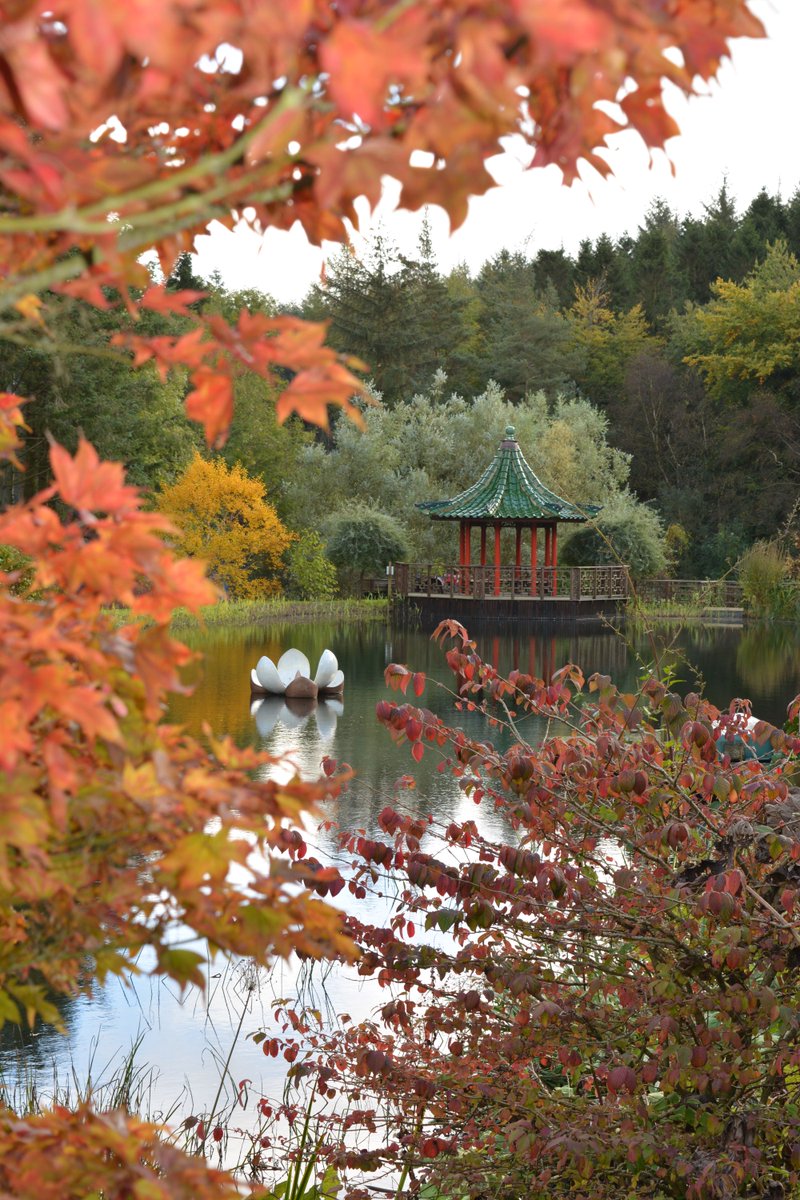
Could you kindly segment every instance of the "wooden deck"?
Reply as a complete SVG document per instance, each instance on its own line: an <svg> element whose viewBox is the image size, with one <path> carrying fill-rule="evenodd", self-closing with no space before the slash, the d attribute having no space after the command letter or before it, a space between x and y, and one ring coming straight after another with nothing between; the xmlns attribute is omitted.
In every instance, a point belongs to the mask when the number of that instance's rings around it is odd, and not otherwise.
<svg viewBox="0 0 800 1200"><path fill-rule="evenodd" d="M532 573L530 567L500 566L448 566L444 568L420 564L395 564L393 586L395 604L403 613L416 613L425 625L450 616L468 623L476 619L499 622L566 623L616 615L626 603L629 593L628 571L624 566L556 568L538 566Z"/></svg>

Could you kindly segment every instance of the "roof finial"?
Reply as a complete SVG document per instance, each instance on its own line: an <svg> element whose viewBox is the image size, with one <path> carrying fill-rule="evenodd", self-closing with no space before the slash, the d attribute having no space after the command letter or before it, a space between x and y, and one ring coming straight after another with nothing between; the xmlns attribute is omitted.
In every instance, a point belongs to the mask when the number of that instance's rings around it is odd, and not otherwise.
<svg viewBox="0 0 800 1200"><path fill-rule="evenodd" d="M505 435L506 439L511 440L515 440L515 426L511 425L507 425L505 431Z"/></svg>

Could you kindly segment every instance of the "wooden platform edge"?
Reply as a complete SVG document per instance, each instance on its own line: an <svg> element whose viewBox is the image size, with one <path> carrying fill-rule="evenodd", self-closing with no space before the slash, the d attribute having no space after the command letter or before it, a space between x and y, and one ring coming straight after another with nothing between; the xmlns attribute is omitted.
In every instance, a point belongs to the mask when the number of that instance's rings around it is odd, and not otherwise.
<svg viewBox="0 0 800 1200"><path fill-rule="evenodd" d="M594 621L618 617L626 611L626 601L618 600L551 598L543 600L536 598L486 597L480 601L472 598L443 595L429 596L413 595L392 598L392 611L402 620L417 620L423 625L433 624L447 618L458 620L468 627L475 622L501 622L525 624L572 624L582 621Z"/></svg>

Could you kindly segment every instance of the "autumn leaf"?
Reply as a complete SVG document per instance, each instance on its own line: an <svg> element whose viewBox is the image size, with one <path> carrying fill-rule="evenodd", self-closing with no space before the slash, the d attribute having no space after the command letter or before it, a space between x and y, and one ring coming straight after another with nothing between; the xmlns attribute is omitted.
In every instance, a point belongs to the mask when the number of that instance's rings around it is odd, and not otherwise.
<svg viewBox="0 0 800 1200"><path fill-rule="evenodd" d="M174 874L181 889L200 886L207 881L218 882L224 881L232 861L240 860L249 853L249 846L241 841L238 846L233 843L227 830L222 830L217 834L195 833L181 838L159 864L159 874L166 878Z"/></svg>
<svg viewBox="0 0 800 1200"><path fill-rule="evenodd" d="M96 451L87 440L81 436L76 454L72 456L61 446L54 442L50 450L50 464L58 491L63 501L77 509L95 512L99 511L115 513L133 506L137 494L135 489L124 483L124 470L120 464L101 463Z"/></svg>
<svg viewBox="0 0 800 1200"><path fill-rule="evenodd" d="M621 106L633 127L640 133L647 144L654 147L662 148L667 139L678 135L680 131L677 123L665 109L660 88L654 85L646 89L639 88L622 99Z"/></svg>
<svg viewBox="0 0 800 1200"><path fill-rule="evenodd" d="M178 983L182 991L191 983L203 990L206 985L206 978L202 968L207 964L207 957L196 952L184 948L168 946L161 948L158 957L158 965L155 973L167 975Z"/></svg>
<svg viewBox="0 0 800 1200"><path fill-rule="evenodd" d="M207 294L206 292L192 289L172 290L165 287L152 286L143 293L139 302L141 306L158 312L174 312L186 315L190 305L204 298Z"/></svg>
<svg viewBox="0 0 800 1200"><path fill-rule="evenodd" d="M225 443L233 414L233 386L229 375L219 370L202 367L192 373L191 380L193 387L186 398L185 404L187 416L203 425L206 441L210 447L219 448Z"/></svg>
<svg viewBox="0 0 800 1200"><path fill-rule="evenodd" d="M573 59L602 47L615 37L616 27L614 20L608 13L601 10L590 0L515 0L514 7L545 58L552 57L560 61Z"/></svg>
<svg viewBox="0 0 800 1200"><path fill-rule="evenodd" d="M363 384L345 368L336 363L300 372L280 395L276 407L276 418L281 424L293 413L322 428L328 428L328 405L337 405L357 425L363 425L363 420L359 411L351 402L352 398L363 391Z"/></svg>
<svg viewBox="0 0 800 1200"><path fill-rule="evenodd" d="M42 312L42 300L34 294L28 294L16 302L14 306L21 315L27 320L39 325L43 325Z"/></svg>
<svg viewBox="0 0 800 1200"><path fill-rule="evenodd" d="M366 21L344 18L337 23L321 47L320 58L322 67L328 74L327 89L346 119L356 114L366 125L379 127L390 83L404 83L412 94L424 87L427 72L425 15L423 6L416 6L393 24L385 33Z"/></svg>

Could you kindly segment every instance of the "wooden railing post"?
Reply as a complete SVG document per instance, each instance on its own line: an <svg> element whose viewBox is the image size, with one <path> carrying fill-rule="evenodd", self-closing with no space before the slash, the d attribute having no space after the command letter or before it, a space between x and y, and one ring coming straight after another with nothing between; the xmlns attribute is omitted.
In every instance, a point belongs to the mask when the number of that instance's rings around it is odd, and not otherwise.
<svg viewBox="0 0 800 1200"><path fill-rule="evenodd" d="M575 601L580 600L581 586L581 567L570 567L570 600Z"/></svg>

